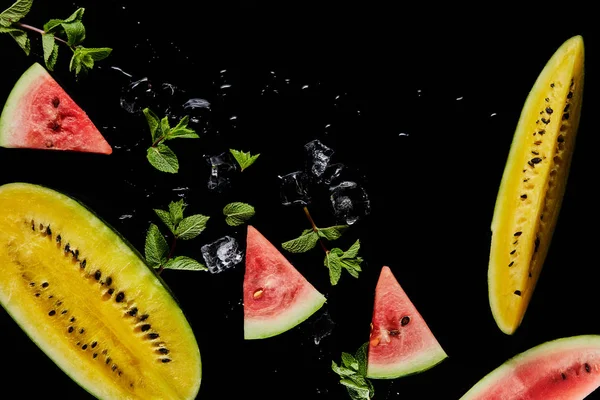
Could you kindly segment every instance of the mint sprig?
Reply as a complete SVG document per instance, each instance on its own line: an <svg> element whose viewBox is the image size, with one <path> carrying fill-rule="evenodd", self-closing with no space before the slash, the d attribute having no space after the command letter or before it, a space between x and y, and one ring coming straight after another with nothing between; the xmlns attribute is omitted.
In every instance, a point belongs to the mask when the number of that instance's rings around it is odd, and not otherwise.
<svg viewBox="0 0 600 400"><path fill-rule="evenodd" d="M255 215L255 211L254 207L249 204L241 202L233 202L226 205L223 209L223 214L226 216L225 221L228 225L233 226L238 226L243 224Z"/></svg>
<svg viewBox="0 0 600 400"><path fill-rule="evenodd" d="M152 140L152 144L147 150L147 158L151 165L159 171L173 174L178 172L179 168L179 162L177 157L170 147L164 144L165 141L176 139L189 138L199 138L199 135L192 129L188 127L189 119L188 115L182 118L175 127L171 128L169 122L167 115L161 119L149 108L144 108L143 112L146 118L150 131Z"/></svg>
<svg viewBox="0 0 600 400"><path fill-rule="evenodd" d="M112 48L86 48L82 44L86 37L86 30L82 20L85 9L80 7L66 19L51 19L40 29L20 22L29 12L34 0L17 0L12 6L0 13L0 33L9 33L28 56L30 52L30 40L27 33L29 31L36 32L42 35L42 45L45 64L49 71L53 71L58 58L59 49L58 42L67 45L73 53L68 67L77 77L86 73L94 67L95 62L105 59L112 52Z"/></svg>
<svg viewBox="0 0 600 400"><path fill-rule="evenodd" d="M348 227L347 225L339 225L325 228L319 228L315 226L311 229L304 230L300 236L294 239L282 243L282 248L293 253L300 253L308 251L315 247L320 238L322 238L331 241L338 239Z"/></svg>
<svg viewBox="0 0 600 400"><path fill-rule="evenodd" d="M347 270L349 274L355 278L358 278L359 274L362 270L360 266L363 260L362 257L358 257L357 255L360 248L360 241L358 240L345 252L339 248L334 248L327 252L324 260L324 264L329 270L331 284L336 285L340 278L343 269Z"/></svg>
<svg viewBox="0 0 600 400"><path fill-rule="evenodd" d="M205 230L207 222L210 217L200 214L196 214L184 217L184 211L187 205L182 200L169 203L168 210L154 209L155 213L159 218L168 228L173 237L171 246L169 247L165 238L158 227L155 224L151 224L146 236L145 249L145 257L147 262L150 267L157 269L159 274L165 269L188 270L207 270L206 266L192 258L185 256L180 256L174 257L174 251L178 240L192 240Z"/></svg>
<svg viewBox="0 0 600 400"><path fill-rule="evenodd" d="M238 163L240 167L241 171L243 171L247 168L253 164L260 155L261 154L252 155L248 152L245 152L233 149L230 149L230 152Z"/></svg>
<svg viewBox="0 0 600 400"><path fill-rule="evenodd" d="M348 393L353 400L369 400L373 399L374 393L374 388L370 380L366 377L367 365L367 355L368 343L364 343L356 352L354 355L343 352L341 356L341 363L339 365L332 361L332 369L340 378L340 383L346 387Z"/></svg>

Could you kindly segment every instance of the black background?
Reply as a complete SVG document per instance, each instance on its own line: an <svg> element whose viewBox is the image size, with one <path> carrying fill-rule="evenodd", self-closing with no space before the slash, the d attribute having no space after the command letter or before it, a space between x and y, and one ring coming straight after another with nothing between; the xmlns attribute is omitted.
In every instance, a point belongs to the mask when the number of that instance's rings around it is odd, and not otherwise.
<svg viewBox="0 0 600 400"><path fill-rule="evenodd" d="M228 228L219 212L229 201L245 201L257 207L252 223L276 245L297 235L308 226L301 208L280 205L278 176L303 168L303 144L316 138L335 150L334 159L358 170L371 199L372 213L352 227L337 244L345 248L360 237L364 270L358 281L345 274L337 286L330 287L321 249L287 257L329 299L321 311L298 327L275 338L244 342L241 296L243 265L216 276L204 272L166 271L162 275L179 300L195 332L202 353L203 377L199 398L279 399L283 398L348 399L330 365L344 351L352 352L368 339L374 289L381 267L388 264L450 357L426 373L392 381L375 381L376 399L457 399L489 371L510 357L544 341L571 335L600 333L597 305L597 197L597 109L599 37L580 7L576 14L541 8L529 14L502 9L438 8L431 6L392 9L376 6L325 8L306 3L269 7L250 2L209 5L190 1L156 5L121 1L58 3L37 1L23 22L40 27L50 18L65 18L78 7L85 7L86 47L112 47L114 52L79 83L68 70L68 49L61 47L54 77L89 115L115 150L112 156L0 148L0 183L23 181L47 185L80 199L142 251L147 225L160 222L152 211L183 195L189 212L211 215L207 230L195 240L178 245L176 253L201 259L200 246L228 233L244 243L245 228ZM525 98L546 61L565 39L581 33L586 45L586 74L582 119L563 207L545 267L523 323L514 336L503 335L493 322L488 303L486 278L492 213L509 146ZM200 140L171 142L181 164L180 173L174 176L155 171L144 158L151 139L143 115L126 113L118 102L129 78L110 67L119 67L137 79L147 77L157 89L165 81L186 92L171 100L171 107L195 96L211 102ZM23 393L23 397L90 398L35 346L5 312L0 312L6 389ZM246 172L234 174L231 188L219 194L205 188L210 171L204 157L232 148L262 154ZM39 38L32 41L32 55L27 58L8 36L0 36L0 98L5 99L16 80L33 61L42 61ZM325 195L315 194L310 209L318 225L327 226L336 223ZM160 112L166 99L155 99L146 104ZM13 2L2 0L2 10Z"/></svg>

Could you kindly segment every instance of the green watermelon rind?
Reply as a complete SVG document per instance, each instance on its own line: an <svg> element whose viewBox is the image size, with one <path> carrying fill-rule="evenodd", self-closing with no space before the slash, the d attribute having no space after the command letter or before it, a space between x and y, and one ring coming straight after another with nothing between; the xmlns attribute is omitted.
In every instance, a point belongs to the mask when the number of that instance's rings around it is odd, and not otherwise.
<svg viewBox="0 0 600 400"><path fill-rule="evenodd" d="M248 340L269 338L285 332L295 327L309 318L325 304L326 298L314 288L307 297L298 298L294 306L286 310L279 315L267 319L249 318L245 318L244 323L244 339Z"/></svg>
<svg viewBox="0 0 600 400"><path fill-rule="evenodd" d="M409 361L403 360L397 363L383 364L377 365L372 363L368 365L367 372L367 377L373 379L395 379L417 374L424 372L436 366L449 357L440 345L439 346L429 351L425 352L418 357Z"/></svg>
<svg viewBox="0 0 600 400"><path fill-rule="evenodd" d="M11 131L9 124L18 110L21 98L28 93L36 81L48 74L46 70L39 63L35 63L26 70L15 84L6 101L1 114L0 115L0 147L13 147L10 140L11 138Z"/></svg>
<svg viewBox="0 0 600 400"><path fill-rule="evenodd" d="M486 375L458 400L468 400L476 398L501 379L507 376L519 366L535 360L537 357L551 352L563 350L567 351L589 346L600 348L600 335L581 335L569 337L561 338L549 341L536 346L514 356Z"/></svg>

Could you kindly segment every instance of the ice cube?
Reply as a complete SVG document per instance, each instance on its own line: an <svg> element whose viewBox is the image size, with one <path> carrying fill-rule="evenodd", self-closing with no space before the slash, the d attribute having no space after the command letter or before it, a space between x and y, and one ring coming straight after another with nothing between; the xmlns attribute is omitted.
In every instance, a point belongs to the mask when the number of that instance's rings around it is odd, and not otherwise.
<svg viewBox="0 0 600 400"><path fill-rule="evenodd" d="M319 140L316 139L305 144L306 160L306 169L317 177L321 176L327 167L331 158L334 153L332 149L326 146Z"/></svg>
<svg viewBox="0 0 600 400"><path fill-rule="evenodd" d="M120 99L120 106L126 111L133 114L140 112L144 108L149 107L152 103L156 96L156 93L153 88L152 84L147 77L131 82L123 88Z"/></svg>
<svg viewBox="0 0 600 400"><path fill-rule="evenodd" d="M230 153L226 152L220 153L222 154L210 156L206 158L207 162L211 166L211 170L207 186L209 190L219 192L221 192L230 187L232 172L236 171L237 167L231 157Z"/></svg>
<svg viewBox="0 0 600 400"><path fill-rule="evenodd" d="M313 340L315 345L319 345L323 339L331 335L334 329L335 324L326 310L314 321L313 326Z"/></svg>
<svg viewBox="0 0 600 400"><path fill-rule="evenodd" d="M348 225L352 225L360 219L370 214L370 201L366 192L362 186L353 181L344 181L339 184L330 188L330 199L334 214L338 222L344 223Z"/></svg>
<svg viewBox="0 0 600 400"><path fill-rule="evenodd" d="M279 177L280 181L280 196L282 205L287 206L295 204L304 206L310 204L311 198L309 192L310 178L305 171L297 171Z"/></svg>
<svg viewBox="0 0 600 400"><path fill-rule="evenodd" d="M340 177L346 168L343 164L339 163L335 163L327 166L321 177L321 181L328 186L336 183L336 182Z"/></svg>
<svg viewBox="0 0 600 400"><path fill-rule="evenodd" d="M195 129L198 133L207 129L208 125L208 119L210 114L211 108L210 102L204 99L200 98L191 98L185 102L182 107L182 114L189 116L189 122L188 126L193 129Z"/></svg>
<svg viewBox="0 0 600 400"><path fill-rule="evenodd" d="M227 235L201 247L201 251L206 265L210 273L216 274L233 267L241 262L243 257L242 251L240 250L236 239Z"/></svg>

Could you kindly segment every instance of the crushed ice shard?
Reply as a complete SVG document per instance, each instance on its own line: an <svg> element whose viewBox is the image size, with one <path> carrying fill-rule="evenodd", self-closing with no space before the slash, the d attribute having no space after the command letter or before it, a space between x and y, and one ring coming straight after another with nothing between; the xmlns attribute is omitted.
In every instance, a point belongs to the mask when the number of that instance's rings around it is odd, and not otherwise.
<svg viewBox="0 0 600 400"><path fill-rule="evenodd" d="M370 214L371 209L369 197L363 187L355 182L351 181L344 181L339 184L330 188L330 200L333 211L338 221L350 225L354 224L360 219Z"/></svg>
<svg viewBox="0 0 600 400"><path fill-rule="evenodd" d="M236 239L227 235L201 247L201 251L206 265L210 273L216 274L233 267L241 262L243 257L242 251L240 250Z"/></svg>
<svg viewBox="0 0 600 400"><path fill-rule="evenodd" d="M327 167L331 158L334 153L332 149L326 146L319 140L315 139L305 144L304 147L306 154L306 169L317 177L321 176Z"/></svg>

